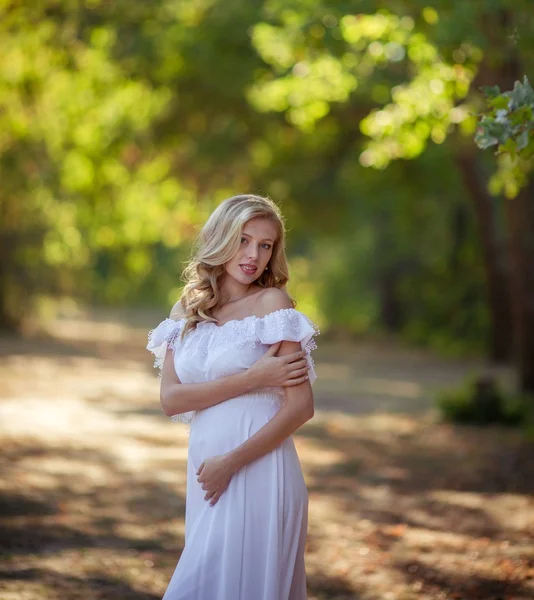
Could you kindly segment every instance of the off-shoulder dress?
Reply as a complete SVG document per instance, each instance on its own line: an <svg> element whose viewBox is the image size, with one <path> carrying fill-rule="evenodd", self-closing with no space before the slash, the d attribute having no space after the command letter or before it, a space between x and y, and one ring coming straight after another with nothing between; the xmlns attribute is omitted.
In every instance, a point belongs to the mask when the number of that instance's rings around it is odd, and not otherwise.
<svg viewBox="0 0 534 600"><path fill-rule="evenodd" d="M304 553L307 532L308 494L292 435L274 450L238 471L217 503L212 507L204 498L204 492L197 481L196 472L203 460L233 450L266 424L278 411L284 398L284 388L267 387L225 401L203 410L175 415L172 419L190 424L188 455L185 530L185 545L163 600L303 600L307 598ZM155 366L161 369L167 348L172 348L176 373L182 383L200 383L237 373L252 366L273 343L284 340L299 342L306 351L309 379L312 384L316 378L311 351L316 348L314 337L320 330L307 316L293 308L277 310L262 317L251 316L229 321L220 326L210 322L201 322L181 340L185 320L166 319L150 332L147 348L155 355Z"/></svg>

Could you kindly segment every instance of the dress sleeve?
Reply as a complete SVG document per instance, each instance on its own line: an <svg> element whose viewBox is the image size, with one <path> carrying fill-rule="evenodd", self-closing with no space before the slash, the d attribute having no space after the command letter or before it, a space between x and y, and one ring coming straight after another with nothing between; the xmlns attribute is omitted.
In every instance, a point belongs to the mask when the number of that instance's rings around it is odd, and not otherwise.
<svg viewBox="0 0 534 600"><path fill-rule="evenodd" d="M166 352L169 347L173 349L173 353L180 343L180 337L185 321L184 319L177 321L167 318L156 327L148 332L148 343L146 347L155 356L154 367L160 370L158 377L161 377L161 372Z"/></svg>
<svg viewBox="0 0 534 600"><path fill-rule="evenodd" d="M185 323L185 318L177 321L167 318L159 324L156 328L149 331L147 349L155 355L154 367L160 370L157 378L161 378L161 373L166 352L168 348L172 348L174 354L179 347L181 343L180 337ZM177 414L170 417L172 421L190 424L195 414L195 410Z"/></svg>
<svg viewBox="0 0 534 600"><path fill-rule="evenodd" d="M293 308L276 310L258 321L258 337L261 343L272 345L273 344L280 341L291 341L300 342L302 349L306 351L306 356L308 367L309 380L312 385L317 377L315 372L313 359L310 352L318 347L313 337L319 335L320 331L317 325L312 322L307 316Z"/></svg>

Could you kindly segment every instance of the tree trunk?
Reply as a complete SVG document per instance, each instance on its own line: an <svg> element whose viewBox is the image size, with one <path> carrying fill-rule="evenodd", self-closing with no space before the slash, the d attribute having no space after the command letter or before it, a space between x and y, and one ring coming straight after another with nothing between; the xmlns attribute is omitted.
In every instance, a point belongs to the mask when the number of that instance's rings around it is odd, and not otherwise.
<svg viewBox="0 0 534 600"><path fill-rule="evenodd" d="M505 201L505 208L508 224L508 237L510 260L510 286L512 298L513 321L515 340L514 350L520 391L534 394L534 182L531 177L528 185L522 189L516 199ZM515 81L521 79L524 72L515 44L508 39L502 49L503 61L496 82L504 89L512 89ZM501 10L501 25L503 33L512 31L517 14L507 10Z"/></svg>
<svg viewBox="0 0 534 600"><path fill-rule="evenodd" d="M17 302L17 296L27 297L31 291L26 289L20 290L18 295L15 288L16 282L15 275L20 273L20 267L16 263L16 250L22 246L24 242L21 236L14 233L13 222L9 209L8 202L3 198L0 202L0 330L9 331L16 331L21 325L23 313L20 306L21 302Z"/></svg>
<svg viewBox="0 0 534 600"><path fill-rule="evenodd" d="M506 260L506 251L501 245L497 235L496 218L493 205L494 201L486 190L485 183L479 175L476 161L472 153L464 152L456 155L456 162L473 203L482 246L486 275L487 295L491 326L489 345L489 356L496 361L504 361L511 357L513 343L512 332L513 333L509 281Z"/></svg>
<svg viewBox="0 0 534 600"><path fill-rule="evenodd" d="M5 330L9 331L16 330L20 323L13 314L10 304L10 295L9 266L10 253L7 247L7 245L2 243L3 239L0 239L0 254L2 258L0 262L0 330ZM0 230L0 238L2 234Z"/></svg>
<svg viewBox="0 0 534 600"><path fill-rule="evenodd" d="M515 347L516 362L518 371L518 384L522 392L534 394L534 183L532 179L528 186L522 189L518 196L512 200L507 200L505 205L508 222L509 240L511 263L511 276L512 304L514 316L514 325L516 342Z"/></svg>

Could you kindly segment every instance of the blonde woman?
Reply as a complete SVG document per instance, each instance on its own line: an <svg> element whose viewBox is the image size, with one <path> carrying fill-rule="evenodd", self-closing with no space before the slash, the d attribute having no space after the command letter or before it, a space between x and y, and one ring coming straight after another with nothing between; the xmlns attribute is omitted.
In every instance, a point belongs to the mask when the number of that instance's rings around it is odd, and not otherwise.
<svg viewBox="0 0 534 600"><path fill-rule="evenodd" d="M181 297L168 318L151 331L147 348L156 355L155 365L161 368L161 403L166 416L190 424L187 478L185 546L163 600L302 600L307 598L304 554L307 529L308 494L291 434L314 416L312 382L316 378L310 351L316 347L313 337L319 330L305 315L295 309L295 303L284 290L289 275L284 247L284 223L279 209L270 199L253 195L239 195L221 202L199 233L191 261L184 272L186 284Z"/></svg>

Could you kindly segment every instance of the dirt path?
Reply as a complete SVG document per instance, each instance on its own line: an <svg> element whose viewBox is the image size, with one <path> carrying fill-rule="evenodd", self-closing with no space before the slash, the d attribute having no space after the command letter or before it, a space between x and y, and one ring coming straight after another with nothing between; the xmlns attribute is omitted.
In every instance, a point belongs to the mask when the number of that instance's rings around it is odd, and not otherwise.
<svg viewBox="0 0 534 600"><path fill-rule="evenodd" d="M439 360L423 352L369 343L353 346L323 343L315 354L319 379L315 386L317 414L295 437L310 493L310 519L307 555L309 598L380 600L451 599L473 600L534 598L534 451L514 432L501 429L476 430L437 423L431 400L436 389L456 383L469 371L483 367L475 362ZM0 438L2 443L0 496L1 600L160 599L182 548L187 440L186 427L166 421L158 406L158 382L145 346L147 330L159 317L142 313L135 328L105 319L57 322L53 337L37 339L0 338ZM498 376L510 384L510 374L502 369Z"/></svg>

